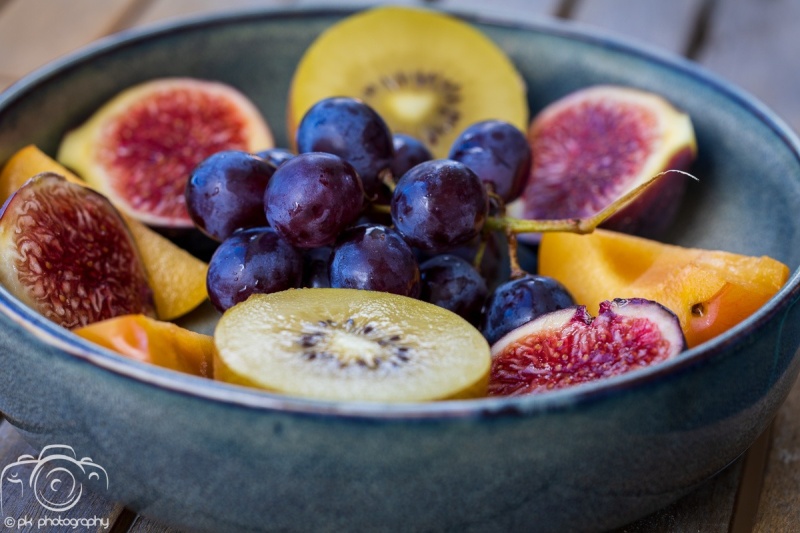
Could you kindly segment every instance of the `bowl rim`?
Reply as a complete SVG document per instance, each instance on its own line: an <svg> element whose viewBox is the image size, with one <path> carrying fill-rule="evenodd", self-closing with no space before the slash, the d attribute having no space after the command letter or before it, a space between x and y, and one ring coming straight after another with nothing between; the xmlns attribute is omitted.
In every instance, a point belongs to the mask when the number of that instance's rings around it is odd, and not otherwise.
<svg viewBox="0 0 800 533"><path fill-rule="evenodd" d="M373 420L408 419L442 419L529 415L567 409L628 391L674 376L687 369L718 356L753 333L785 308L793 306L800 298L800 269L796 269L776 295L751 316L722 334L667 361L639 370L599 381L537 395L410 403L341 402L292 397L189 375L130 359L86 340L46 319L25 305L0 285L0 312L44 344L60 350L60 355L78 358L97 368L166 392L247 409L309 415L366 418ZM677 72L707 86L752 115L771 130L794 155L800 167L800 141L790 127L772 111L754 97L688 59L577 23L544 17L539 20L512 20L490 16L480 12L467 12L450 9L418 7L453 15L472 23L538 33L602 47L624 55L636 57ZM66 71L103 55L154 38L202 28L253 21L253 17L278 18L345 16L372 6L322 7L280 6L230 11L175 19L126 30L104 37L44 65L15 82L0 93L0 113L40 84Z"/></svg>

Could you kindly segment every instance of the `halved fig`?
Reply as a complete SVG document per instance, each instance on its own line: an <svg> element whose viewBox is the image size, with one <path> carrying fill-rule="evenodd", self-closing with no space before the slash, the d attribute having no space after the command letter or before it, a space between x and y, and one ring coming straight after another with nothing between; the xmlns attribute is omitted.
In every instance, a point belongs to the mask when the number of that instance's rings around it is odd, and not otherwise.
<svg viewBox="0 0 800 533"><path fill-rule="evenodd" d="M145 267L154 295L158 318L162 320L172 320L186 314L197 307L207 299L206 284L207 264L193 256L172 242L133 218L122 215L135 241ZM89 185L35 146L28 145L16 152L6 163L0 171L0 203L4 202L30 178L41 173L48 172L61 175L70 182L85 186Z"/></svg>
<svg viewBox="0 0 800 533"><path fill-rule="evenodd" d="M632 298L601 302L597 318L591 317L584 306L575 306L547 313L509 332L492 346L492 365L490 374L489 395L516 395L540 393L572 386L633 371L674 357L687 347L677 318L670 310L651 300Z"/></svg>
<svg viewBox="0 0 800 533"><path fill-rule="evenodd" d="M578 90L544 108L535 118L527 133L533 156L531 172L520 203L510 211L524 219L560 219L585 217L600 211L627 192L650 178L668 170L686 171L694 160L697 150L694 132L690 118L659 95L633 88L602 85ZM673 222L684 194L687 177L678 172L663 177L633 202L607 220L602 227L651 237L660 236Z"/></svg>
<svg viewBox="0 0 800 533"><path fill-rule="evenodd" d="M184 192L190 172L199 163L214 153L224 150L239 150L253 152L274 146L271 131L256 107L246 96L231 86L216 82L187 78L165 78L143 83L123 91L96 111L83 125L67 133L59 148L57 158L61 163L75 171L128 215L152 226L191 228L193 224L186 208Z"/></svg>
<svg viewBox="0 0 800 533"><path fill-rule="evenodd" d="M72 328L125 314L140 314L155 316L153 293L134 241L119 213L107 199L93 190L70 182L57 174L43 173L32 178L8 199L0 216L0 283L15 296L45 317L66 328Z"/></svg>

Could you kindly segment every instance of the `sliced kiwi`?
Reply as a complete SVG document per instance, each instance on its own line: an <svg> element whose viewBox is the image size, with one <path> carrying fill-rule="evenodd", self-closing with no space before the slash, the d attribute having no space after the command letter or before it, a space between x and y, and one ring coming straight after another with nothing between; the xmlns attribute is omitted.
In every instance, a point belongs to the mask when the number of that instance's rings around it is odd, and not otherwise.
<svg viewBox="0 0 800 533"><path fill-rule="evenodd" d="M426 143L435 157L445 157L456 136L467 126L480 120L497 119L508 121L524 131L528 125L528 108L524 81L506 54L494 43L474 27L448 15L418 8L390 6L374 8L346 18L323 32L306 51L295 72L290 90L288 117L289 138L294 139L296 127L303 115L316 102L329 96L349 96L361 98L381 115L394 133L408 134Z"/></svg>
<svg viewBox="0 0 800 533"><path fill-rule="evenodd" d="M277 293L255 295L225 312L215 330L216 356L213 375L218 380L255 387L289 395L316 399L379 402L411 402L482 396L486 393L490 364L489 345L478 331L454 313L419 300L387 293L352 289L295 289Z"/></svg>

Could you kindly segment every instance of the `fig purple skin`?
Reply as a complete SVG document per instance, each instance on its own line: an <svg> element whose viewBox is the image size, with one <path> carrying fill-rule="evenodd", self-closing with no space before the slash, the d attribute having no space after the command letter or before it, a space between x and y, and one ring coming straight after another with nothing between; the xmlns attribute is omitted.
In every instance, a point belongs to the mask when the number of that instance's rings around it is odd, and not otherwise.
<svg viewBox="0 0 800 533"><path fill-rule="evenodd" d="M613 215L599 227L653 239L663 236L672 225L676 218L686 191L688 180L687 176L675 173L666 175L646 190L633 202ZM695 154L691 149L687 148L678 153L666 164L666 168L685 171L689 170L695 158Z"/></svg>
<svg viewBox="0 0 800 533"><path fill-rule="evenodd" d="M499 396L542 393L607 378L650 366L674 357L686 349L686 342L677 317L672 311L654 301L637 298L601 302L597 317L591 317L584 306L573 306L545 314L509 332L492 346L492 366L490 372L489 394Z"/></svg>

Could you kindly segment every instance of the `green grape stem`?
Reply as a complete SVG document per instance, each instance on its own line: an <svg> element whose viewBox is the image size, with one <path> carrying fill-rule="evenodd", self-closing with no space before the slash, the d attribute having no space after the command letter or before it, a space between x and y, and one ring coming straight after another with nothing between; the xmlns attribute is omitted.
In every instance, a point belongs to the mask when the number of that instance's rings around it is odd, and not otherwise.
<svg viewBox="0 0 800 533"><path fill-rule="evenodd" d="M611 216L626 206L662 177L670 173L678 173L697 180L695 176L684 171L671 169L656 174L643 183L632 189L602 210L591 216L584 218L552 219L520 219L503 216L486 218L485 229L492 231L503 231L509 234L555 232L566 232L582 234L590 233Z"/></svg>

